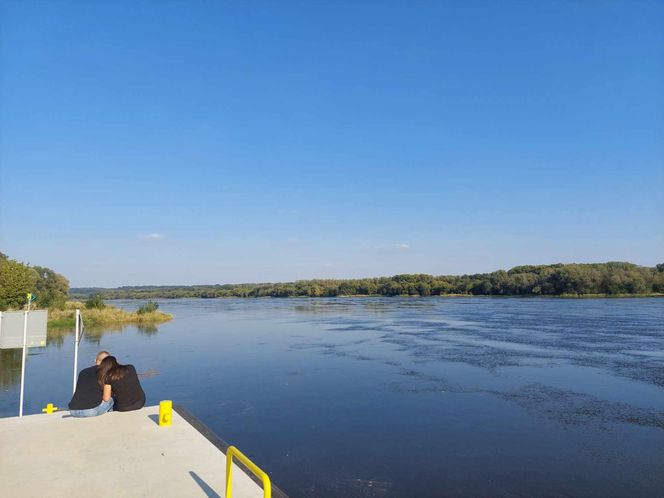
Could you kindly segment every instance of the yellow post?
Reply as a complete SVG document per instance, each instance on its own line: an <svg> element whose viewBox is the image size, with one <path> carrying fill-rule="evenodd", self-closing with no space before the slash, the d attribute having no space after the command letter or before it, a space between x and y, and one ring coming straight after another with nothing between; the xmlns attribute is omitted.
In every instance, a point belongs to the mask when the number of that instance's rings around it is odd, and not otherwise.
<svg viewBox="0 0 664 498"><path fill-rule="evenodd" d="M52 414L53 412L58 410L59 408L54 406L52 403L48 403L46 407L42 409L42 412L44 412L47 414Z"/></svg>
<svg viewBox="0 0 664 498"><path fill-rule="evenodd" d="M227 450L226 457L226 487L225 498L232 498L232 453Z"/></svg>
<svg viewBox="0 0 664 498"><path fill-rule="evenodd" d="M164 400L160 402L159 409L159 426L170 426L172 421L172 400Z"/></svg>

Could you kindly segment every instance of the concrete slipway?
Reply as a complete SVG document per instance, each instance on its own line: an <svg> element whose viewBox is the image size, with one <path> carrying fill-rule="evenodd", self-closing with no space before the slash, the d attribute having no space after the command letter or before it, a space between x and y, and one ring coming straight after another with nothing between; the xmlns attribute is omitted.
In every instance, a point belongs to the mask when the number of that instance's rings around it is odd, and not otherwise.
<svg viewBox="0 0 664 498"><path fill-rule="evenodd" d="M158 405L136 411L123 413L115 412L92 418L73 418L67 412L0 419L0 497L120 497L225 497L226 444L180 406L173 411L171 427L158 426ZM244 470L245 465L234 463L232 478L233 498L263 498L263 490L258 480ZM272 496L276 498L288 497L272 484Z"/></svg>

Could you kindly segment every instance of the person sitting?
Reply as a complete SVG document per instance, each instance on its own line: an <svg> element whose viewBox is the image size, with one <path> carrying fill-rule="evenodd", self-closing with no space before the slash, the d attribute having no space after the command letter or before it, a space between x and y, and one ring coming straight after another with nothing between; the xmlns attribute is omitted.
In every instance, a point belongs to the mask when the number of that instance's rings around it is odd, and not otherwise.
<svg viewBox="0 0 664 498"><path fill-rule="evenodd" d="M102 361L97 372L98 385L103 388L105 393L110 388L115 398L114 410L122 412L137 410L143 407L146 401L145 394L141 386L134 365L120 365L114 356L107 356Z"/></svg>
<svg viewBox="0 0 664 498"><path fill-rule="evenodd" d="M97 377L97 373L99 366L105 358L111 355L106 351L100 351L96 357L96 364L90 367L84 369L79 373L75 391L69 404L70 414L74 417L91 417L101 415L113 409L114 402L111 387L100 386Z"/></svg>

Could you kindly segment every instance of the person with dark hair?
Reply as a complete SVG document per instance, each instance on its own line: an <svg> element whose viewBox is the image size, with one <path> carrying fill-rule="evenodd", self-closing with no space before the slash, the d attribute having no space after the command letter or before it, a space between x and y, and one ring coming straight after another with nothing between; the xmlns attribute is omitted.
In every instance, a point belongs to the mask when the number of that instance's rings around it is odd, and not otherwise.
<svg viewBox="0 0 664 498"><path fill-rule="evenodd" d="M106 351L102 351L97 354L95 365L84 369L79 373L75 391L69 404L70 414L74 417L91 417L101 415L113 409L114 402L110 385L107 387L99 385L97 376L99 367L105 358L111 355Z"/></svg>
<svg viewBox="0 0 664 498"><path fill-rule="evenodd" d="M115 399L114 410L122 412L137 410L143 407L146 401L145 394L140 384L136 370L133 365L120 365L114 356L108 356L101 361L97 373L97 377L98 385L105 391L110 388Z"/></svg>

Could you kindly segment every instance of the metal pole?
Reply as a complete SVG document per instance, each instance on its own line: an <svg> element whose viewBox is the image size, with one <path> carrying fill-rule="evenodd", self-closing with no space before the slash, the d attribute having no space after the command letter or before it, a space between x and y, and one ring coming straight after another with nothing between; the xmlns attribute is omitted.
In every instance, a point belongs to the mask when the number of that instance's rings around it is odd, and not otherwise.
<svg viewBox="0 0 664 498"><path fill-rule="evenodd" d="M75 333L74 356L74 360L73 383L73 393L75 392L77 384L77 371L78 355L80 327L80 310L76 308L75 317Z"/></svg>
<svg viewBox="0 0 664 498"><path fill-rule="evenodd" d="M27 309L24 313L24 320L23 341L22 356L21 379L20 397L19 410L19 417L23 416L24 393L25 375L26 352L27 340L27 330L28 316L30 309L30 299L28 296L28 302Z"/></svg>

